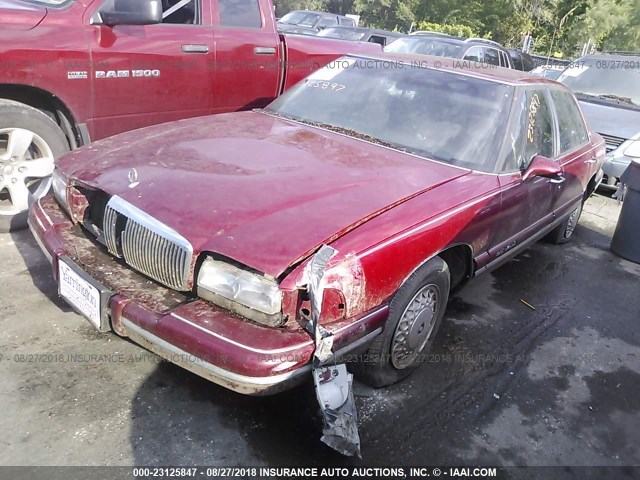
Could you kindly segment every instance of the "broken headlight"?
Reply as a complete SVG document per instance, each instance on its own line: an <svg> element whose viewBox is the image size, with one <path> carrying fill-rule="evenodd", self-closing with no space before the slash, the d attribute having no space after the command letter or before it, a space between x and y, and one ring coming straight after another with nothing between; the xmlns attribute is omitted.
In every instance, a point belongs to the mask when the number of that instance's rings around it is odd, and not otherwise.
<svg viewBox="0 0 640 480"><path fill-rule="evenodd" d="M65 212L69 213L68 203L67 196L67 178L57 167L52 174L52 186L55 198L58 202Z"/></svg>
<svg viewBox="0 0 640 480"><path fill-rule="evenodd" d="M230 264L207 257L201 265L198 277L198 295L216 304L261 323L277 325L281 321L282 294L276 281L252 272L247 271Z"/></svg>

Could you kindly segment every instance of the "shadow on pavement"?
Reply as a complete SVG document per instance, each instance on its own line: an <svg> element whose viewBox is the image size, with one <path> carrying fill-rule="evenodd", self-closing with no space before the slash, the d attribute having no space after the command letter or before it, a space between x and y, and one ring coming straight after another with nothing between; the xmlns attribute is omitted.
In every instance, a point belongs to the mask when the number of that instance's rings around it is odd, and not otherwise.
<svg viewBox="0 0 640 480"><path fill-rule="evenodd" d="M637 290L640 273L608 251L609 237L579 225L573 242L561 246L539 243L499 269L472 282L453 298L434 348L422 367L406 380L389 388L376 390L359 385L356 390L363 460L343 458L320 443L320 424L311 383L273 397L255 398L237 395L163 361L143 383L132 402L131 443L136 464L265 465L617 465L640 464L640 453L633 447L640 442L637 420L640 409L640 332L635 324L640 306ZM623 299L616 309L609 308L609 299Z"/></svg>

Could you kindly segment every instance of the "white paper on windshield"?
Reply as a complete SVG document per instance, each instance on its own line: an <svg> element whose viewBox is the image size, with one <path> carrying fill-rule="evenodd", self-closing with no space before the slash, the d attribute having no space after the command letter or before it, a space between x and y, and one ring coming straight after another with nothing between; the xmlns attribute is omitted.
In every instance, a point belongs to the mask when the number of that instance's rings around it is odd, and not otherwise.
<svg viewBox="0 0 640 480"><path fill-rule="evenodd" d="M338 59L331 62L321 69L317 71L307 78L310 80L327 81L331 80L336 76L351 66L356 62L356 58L348 58L346 59Z"/></svg>
<svg viewBox="0 0 640 480"><path fill-rule="evenodd" d="M582 66L570 67L565 69L562 74L565 77L576 77L583 73L591 67L584 65Z"/></svg>

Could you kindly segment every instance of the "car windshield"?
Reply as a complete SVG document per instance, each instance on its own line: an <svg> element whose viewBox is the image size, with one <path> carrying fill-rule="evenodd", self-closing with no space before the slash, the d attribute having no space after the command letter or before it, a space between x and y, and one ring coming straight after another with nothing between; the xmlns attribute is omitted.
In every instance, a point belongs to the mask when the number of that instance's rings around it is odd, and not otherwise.
<svg viewBox="0 0 640 480"><path fill-rule="evenodd" d="M413 37L403 38L396 40L383 49L388 52L428 55L456 58L462 47L461 45L433 38L425 38L418 35Z"/></svg>
<svg viewBox="0 0 640 480"><path fill-rule="evenodd" d="M293 11L283 16L278 23L304 26L311 27L315 24L319 16L318 14L308 12L300 11Z"/></svg>
<svg viewBox="0 0 640 480"><path fill-rule="evenodd" d="M599 59L590 59L584 62L580 60L563 71L557 80L563 83L577 94L593 96L603 99L621 102L630 105L640 106L640 68L638 68L638 58L634 57L626 60L613 60L605 58Z"/></svg>
<svg viewBox="0 0 640 480"><path fill-rule="evenodd" d="M347 29L337 28L327 28L318 33L318 36L341 39L356 41L360 40L364 37L366 32L355 31Z"/></svg>
<svg viewBox="0 0 640 480"><path fill-rule="evenodd" d="M466 75L431 69L415 68L406 64L359 58L343 57L311 75L268 106L266 112L383 145L392 148L463 167L489 172L493 171L495 160L502 143L514 87Z"/></svg>

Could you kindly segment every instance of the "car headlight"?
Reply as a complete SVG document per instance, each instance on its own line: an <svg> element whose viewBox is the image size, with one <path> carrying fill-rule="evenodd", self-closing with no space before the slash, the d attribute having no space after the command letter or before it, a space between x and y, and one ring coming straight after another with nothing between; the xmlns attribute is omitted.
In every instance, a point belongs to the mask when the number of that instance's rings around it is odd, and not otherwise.
<svg viewBox="0 0 640 480"><path fill-rule="evenodd" d="M199 271L197 284L198 290L198 295L216 304L259 322L274 325L282 324L282 293L276 281L209 257L204 260Z"/></svg>
<svg viewBox="0 0 640 480"><path fill-rule="evenodd" d="M640 139L634 141L632 141L630 145L624 150L624 154L631 157L640 158Z"/></svg>
<svg viewBox="0 0 640 480"><path fill-rule="evenodd" d="M52 186L55 198L61 206L67 213L69 212L67 196L67 178L57 167L52 174Z"/></svg>

